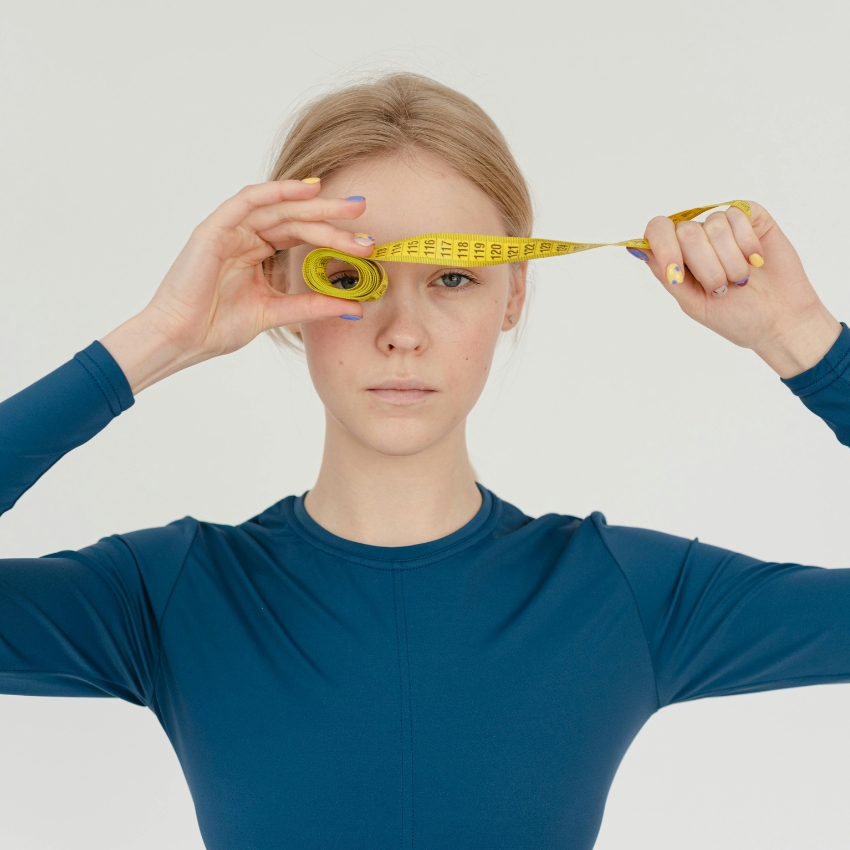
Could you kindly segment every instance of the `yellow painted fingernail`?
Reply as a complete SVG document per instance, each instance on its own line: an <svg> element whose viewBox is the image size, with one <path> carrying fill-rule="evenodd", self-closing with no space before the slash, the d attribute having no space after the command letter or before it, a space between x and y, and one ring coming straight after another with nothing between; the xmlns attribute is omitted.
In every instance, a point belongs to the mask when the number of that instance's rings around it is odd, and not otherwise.
<svg viewBox="0 0 850 850"><path fill-rule="evenodd" d="M757 268L762 266L764 263L764 261L760 254L756 253L752 253L748 259L750 264Z"/></svg>
<svg viewBox="0 0 850 850"><path fill-rule="evenodd" d="M666 270L666 275L668 283L674 285L680 283L684 280L684 274L682 269L677 263L670 263Z"/></svg>
<svg viewBox="0 0 850 850"><path fill-rule="evenodd" d="M308 178L303 179L300 181L309 184L313 184L321 182L319 177L310 177Z"/></svg>

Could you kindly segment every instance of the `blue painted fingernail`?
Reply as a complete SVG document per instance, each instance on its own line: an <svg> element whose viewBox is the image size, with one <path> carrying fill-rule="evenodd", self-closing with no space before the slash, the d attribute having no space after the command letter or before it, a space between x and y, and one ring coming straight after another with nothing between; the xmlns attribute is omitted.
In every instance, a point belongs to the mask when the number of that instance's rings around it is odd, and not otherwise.
<svg viewBox="0 0 850 850"><path fill-rule="evenodd" d="M627 251L634 256L644 261L648 262L648 256L640 250L634 248L628 247Z"/></svg>
<svg viewBox="0 0 850 850"><path fill-rule="evenodd" d="M354 320L358 320L362 318L362 317L354 315L344 314L339 316L339 317L343 319Z"/></svg>
<svg viewBox="0 0 850 850"><path fill-rule="evenodd" d="M734 283L738 286L743 286L747 284L749 277L748 275L747 277L746 277L740 281L735 281Z"/></svg>
<svg viewBox="0 0 850 850"><path fill-rule="evenodd" d="M345 200L352 201L361 201L365 200L365 196L354 195L356 196L350 196L346 198L345 199Z"/></svg>

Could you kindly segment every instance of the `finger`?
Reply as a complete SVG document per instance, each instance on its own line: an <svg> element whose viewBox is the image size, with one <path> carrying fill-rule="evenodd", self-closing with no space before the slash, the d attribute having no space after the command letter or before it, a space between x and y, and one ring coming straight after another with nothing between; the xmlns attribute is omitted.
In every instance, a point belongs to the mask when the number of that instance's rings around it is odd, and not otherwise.
<svg viewBox="0 0 850 850"><path fill-rule="evenodd" d="M651 249L648 253L647 263L655 276L663 283L673 295L679 297L676 288L685 278L684 263L680 246L677 238L675 223L667 216L657 216L649 221L643 237L649 242Z"/></svg>
<svg viewBox="0 0 850 850"><path fill-rule="evenodd" d="M710 297L723 297L728 289L726 272L709 240L702 224L691 221L681 221L676 226L676 233L682 252L685 263L696 281Z"/></svg>
<svg viewBox="0 0 850 850"><path fill-rule="evenodd" d="M293 294L275 293L268 295L264 308L263 317L264 331L271 328L339 317L345 315L363 317L363 303L354 300L341 298L314 292ZM340 321L340 325L348 324Z"/></svg>
<svg viewBox="0 0 850 850"><path fill-rule="evenodd" d="M366 209L366 200L352 201L340 198L316 198L291 201L289 200L257 208L246 216L242 224L260 233L287 220L337 220L358 218Z"/></svg>
<svg viewBox="0 0 850 850"><path fill-rule="evenodd" d="M748 266L746 274L750 273L749 264L759 268L764 262L764 252L760 240L755 231L754 225L744 212L735 207L731 207L725 212L736 241L743 255L747 260ZM755 224L767 231L773 224L772 220L766 210L753 202L749 202L751 206L751 215ZM737 279L732 279L737 283Z"/></svg>
<svg viewBox="0 0 850 850"><path fill-rule="evenodd" d="M321 183L305 183L300 180L278 180L245 186L233 196L225 201L204 220L203 224L216 228L224 229L237 227L253 210L263 206L289 200L304 200L313 198L321 188Z"/></svg>
<svg viewBox="0 0 850 850"><path fill-rule="evenodd" d="M374 239L367 245L360 244L354 240L370 238L367 234L345 230L324 221L286 221L263 232L261 238L278 250L289 248L305 243L319 247L329 247L357 256L368 257L374 249Z"/></svg>
<svg viewBox="0 0 850 850"><path fill-rule="evenodd" d="M776 225L775 221L767 210L755 201L748 200L747 202L750 206L750 213L749 222L757 238L760 240Z"/></svg>
<svg viewBox="0 0 850 850"><path fill-rule="evenodd" d="M747 260L740 247L726 213L720 212L709 215L703 225L704 233L723 268L727 280L741 286L747 283L749 276L749 266ZM743 217L746 222L746 215L735 208Z"/></svg>

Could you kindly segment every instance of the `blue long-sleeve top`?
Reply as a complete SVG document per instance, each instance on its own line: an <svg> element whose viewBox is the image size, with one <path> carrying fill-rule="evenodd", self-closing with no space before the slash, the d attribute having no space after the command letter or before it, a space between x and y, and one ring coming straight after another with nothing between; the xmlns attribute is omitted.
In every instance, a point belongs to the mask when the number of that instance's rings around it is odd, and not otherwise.
<svg viewBox="0 0 850 850"><path fill-rule="evenodd" d="M153 710L177 753L192 795L203 839L210 850L445 850L451 848L494 850L588 850L595 842L614 772L643 723L663 706L692 699L850 680L850 570L763 561L700 542L652 530L610 525L598 510L583 518L552 513L533 519L479 483L483 505L467 524L442 539L386 548L350 541L326 531L305 512L302 496L289 495L239 526L211 523L187 516L168 525L109 536L79 550L0 560L0 694L118 697ZM0 513L7 511L60 457L87 441L135 403L127 378L106 349L95 341L61 366L0 404ZM841 334L820 363L783 383L850 447L850 331L844 322Z"/></svg>

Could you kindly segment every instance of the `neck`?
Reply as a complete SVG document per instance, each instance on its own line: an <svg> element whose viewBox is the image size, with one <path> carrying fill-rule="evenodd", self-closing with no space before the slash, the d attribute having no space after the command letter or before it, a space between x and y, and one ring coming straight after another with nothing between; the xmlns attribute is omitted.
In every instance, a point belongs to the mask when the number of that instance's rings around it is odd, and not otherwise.
<svg viewBox="0 0 850 850"><path fill-rule="evenodd" d="M436 540L457 530L470 521L480 508L482 501L468 456L465 434L465 420L441 441L416 454L403 456L383 454L358 442L326 414L325 444L321 467L316 483L305 497L304 506L310 516L327 531L349 540L379 546L404 546Z"/></svg>

